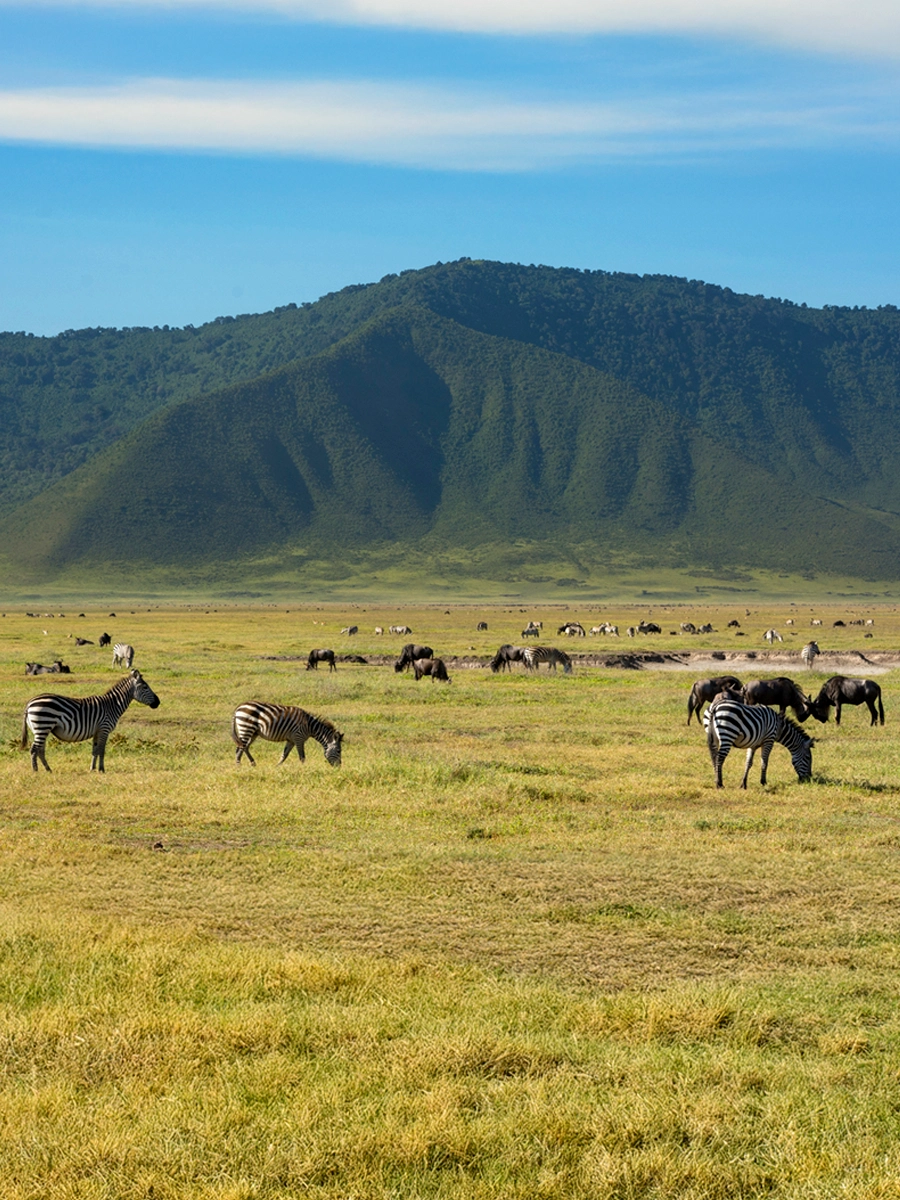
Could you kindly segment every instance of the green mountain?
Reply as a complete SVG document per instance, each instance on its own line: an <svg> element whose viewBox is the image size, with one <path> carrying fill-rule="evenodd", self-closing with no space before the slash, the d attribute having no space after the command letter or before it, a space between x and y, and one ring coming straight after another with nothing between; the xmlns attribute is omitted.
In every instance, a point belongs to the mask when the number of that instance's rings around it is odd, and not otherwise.
<svg viewBox="0 0 900 1200"><path fill-rule="evenodd" d="M188 565L246 558L272 549L314 544L332 551L392 542L464 549L523 538L534 545L579 544L668 563L749 566L894 579L900 575L900 314L895 310L815 310L682 280L460 261L334 293L313 305L211 323L197 330L87 330L48 339L0 334L0 555L40 578L83 563Z"/></svg>

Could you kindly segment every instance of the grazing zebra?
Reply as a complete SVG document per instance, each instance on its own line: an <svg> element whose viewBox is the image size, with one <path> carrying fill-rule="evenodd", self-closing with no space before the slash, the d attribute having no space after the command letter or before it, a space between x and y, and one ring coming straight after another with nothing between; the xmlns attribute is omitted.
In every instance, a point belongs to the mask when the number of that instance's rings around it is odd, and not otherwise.
<svg viewBox="0 0 900 1200"><path fill-rule="evenodd" d="M792 763L800 782L809 781L812 773L812 747L815 741L789 719L761 706L748 706L736 701L722 699L705 711L703 718L710 756L715 771L717 788L723 787L722 770L725 759L732 747L747 748L746 766L740 787L745 789L756 749L761 747L761 784L765 786L768 760L775 741L782 743L791 752Z"/></svg>
<svg viewBox="0 0 900 1200"><path fill-rule="evenodd" d="M579 622L568 622L557 629L557 635L575 636L582 637L586 636L584 628Z"/></svg>
<svg viewBox="0 0 900 1200"><path fill-rule="evenodd" d="M763 635L764 638L770 645L776 641L782 642L783 638L781 636L773 627L765 631Z"/></svg>
<svg viewBox="0 0 900 1200"><path fill-rule="evenodd" d="M406 635L412 635L412 630L409 626L403 625L398 625L394 626L389 626L389 634Z"/></svg>
<svg viewBox="0 0 900 1200"><path fill-rule="evenodd" d="M547 663L549 669L556 671L557 664L561 664L565 673L572 673L572 661L565 652L554 647L540 646L532 647L530 646L522 649L522 658L527 670L537 670L541 663Z"/></svg>
<svg viewBox="0 0 900 1200"><path fill-rule="evenodd" d="M309 652L306 670L317 670L319 662L328 662L330 671L336 671L335 654L332 649L314 649Z"/></svg>
<svg viewBox="0 0 900 1200"><path fill-rule="evenodd" d="M341 631L341 635L353 636L358 634L358 626L353 625L348 627L344 627Z"/></svg>
<svg viewBox="0 0 900 1200"><path fill-rule="evenodd" d="M20 748L26 748L29 728L34 738L31 750L32 767L37 772L39 760L50 770L45 754L46 739L51 733L60 741L75 742L93 738L91 770L104 771L105 749L108 737L133 699L155 710L160 705L159 699L137 670L133 670L103 695L77 698L49 694L35 697L26 704Z"/></svg>
<svg viewBox="0 0 900 1200"><path fill-rule="evenodd" d="M802 660L806 665L808 669L813 667L815 658L821 653L816 641L809 641L801 650L800 655Z"/></svg>
<svg viewBox="0 0 900 1200"><path fill-rule="evenodd" d="M236 745L236 761L239 765L243 754L254 767L255 761L250 752L250 747L257 736L269 741L286 743L279 765L285 761L294 745L301 761L305 759L304 744L311 737L322 745L326 761L332 766L340 766L343 734L328 720L310 714L298 707L261 702L250 702L238 706L233 717L232 738Z"/></svg>
<svg viewBox="0 0 900 1200"><path fill-rule="evenodd" d="M116 643L113 648L113 655L112 666L124 666L130 669L132 667L135 651L131 645L122 643Z"/></svg>

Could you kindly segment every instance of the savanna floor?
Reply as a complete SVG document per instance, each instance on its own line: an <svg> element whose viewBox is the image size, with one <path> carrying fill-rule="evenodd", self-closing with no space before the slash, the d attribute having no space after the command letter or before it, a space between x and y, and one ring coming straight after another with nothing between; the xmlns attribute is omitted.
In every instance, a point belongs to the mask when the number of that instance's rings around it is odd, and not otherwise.
<svg viewBox="0 0 900 1200"><path fill-rule="evenodd" d="M892 655L900 649L900 616L891 609L626 609L320 606L244 609L185 608L0 617L0 915L0 1196L23 1198L542 1197L871 1197L900 1195L900 906L900 747ZM454 668L449 686L361 663L307 673L304 656L313 646L383 658L404 640L372 632L399 622L447 657L484 659L533 617L544 621L543 640L579 655L600 645L556 637L562 619L662 622L662 638L602 647L709 656L745 677L787 673L814 691L840 662L879 663L888 723L871 728L865 709L845 709L842 727L815 725L814 782L798 785L783 747L774 749L767 786L738 790L743 755L728 758L725 790L717 793L701 727L685 725L690 671L577 666L572 675ZM24 701L41 691L94 694L118 679L109 651L73 642L106 631L137 646L136 663L162 700L155 712L133 704L110 741L105 776L89 772L90 745L49 744L50 773L35 774L19 745ZM345 731L343 766L332 770L312 741L303 764L260 741L256 769L235 765L229 720L236 704L253 698L300 704ZM25 661L69 662L72 676L24 677ZM805 671L796 655L811 634L823 648L823 670ZM786 638L770 665L761 633L772 626ZM668 631L710 619L718 633L699 638ZM832 624L871 617L874 627Z"/></svg>

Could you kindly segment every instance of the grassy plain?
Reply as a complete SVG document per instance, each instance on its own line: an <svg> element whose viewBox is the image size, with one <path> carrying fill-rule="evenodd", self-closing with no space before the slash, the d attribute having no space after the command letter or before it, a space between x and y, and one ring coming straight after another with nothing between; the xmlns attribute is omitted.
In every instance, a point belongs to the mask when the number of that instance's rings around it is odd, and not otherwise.
<svg viewBox="0 0 900 1200"><path fill-rule="evenodd" d="M454 669L449 687L394 674L390 666L343 665L332 675L287 658L319 645L364 655L389 654L403 640L371 632L402 620L442 654L486 655L538 617L550 643L563 616L633 624L646 608L285 606L250 609L193 607L27 618L19 611L0 618L0 1153L3 1199L440 1197L511 1198L887 1197L900 1195L900 1023L897 976L900 965L900 758L894 673L881 674L888 724L870 729L865 710L846 709L842 728L815 726L814 784L797 785L785 750L775 747L767 787L738 792L739 756L726 762L726 791L717 794L701 731L684 723L691 672L581 667L573 675L497 676L477 667ZM136 662L163 700L155 713L133 705L110 742L105 776L89 773L90 746L49 744L50 773L34 774L18 744L23 703L42 689L90 695L117 679L108 650L75 646L71 633L96 639L102 629L137 646ZM300 704L333 719L345 733L344 766L332 771L313 742L304 765L259 742L258 768L236 767L228 733L233 706L252 697ZM763 650L762 630L774 624L794 655L810 633L808 608L746 608L653 609L666 633L640 650ZM900 650L900 615L892 608L817 609L823 650ZM69 662L72 677L24 678L25 660ZM668 635L683 620L711 620L719 632L704 638ZM635 649L625 640L565 643L572 651ZM875 637L831 621L873 615ZM799 663L760 664L755 674L801 674ZM732 615L742 622L740 642L725 625ZM808 672L811 688L835 670Z"/></svg>

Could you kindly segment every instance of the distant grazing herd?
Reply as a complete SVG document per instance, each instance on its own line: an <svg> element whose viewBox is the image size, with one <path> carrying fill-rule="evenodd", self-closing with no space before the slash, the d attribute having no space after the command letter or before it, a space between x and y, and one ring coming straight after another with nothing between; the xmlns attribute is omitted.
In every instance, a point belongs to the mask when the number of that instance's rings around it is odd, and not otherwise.
<svg viewBox="0 0 900 1200"><path fill-rule="evenodd" d="M717 787L722 787L723 764L733 746L748 750L741 787L745 789L756 750L761 750L761 784L765 784L769 757L776 742L787 747L800 782L811 780L813 739L800 726L810 717L825 724L833 706L839 727L843 705L867 705L872 725L885 722L881 688L875 681L834 675L823 684L815 700L790 678L757 679L744 684L732 674L696 680L687 699L687 725L695 718L704 725ZM133 699L155 710L161 702L133 664L136 649L128 643L114 644L112 666L124 666L129 673L102 695L79 698L48 694L35 697L25 707L21 746L27 748L29 730L33 738L30 754L34 772L40 763L49 771L45 750L49 735L67 743L92 739L91 770L103 771L107 739ZM255 766L250 747L257 738L285 744L280 762L284 762L293 747L303 761L305 742L311 738L321 743L327 763L340 766L343 735L330 721L293 706L253 702L240 705L234 713L231 732L238 764L244 756ZM502 644L488 664L493 674L511 670L513 663L522 663L527 671L535 671L542 665L572 673L572 658L560 648L542 645L517 646ZM411 668L414 678L451 682L445 663L430 646L411 642L404 645L393 667L398 674ZM335 650L317 647L308 653L307 670L317 670L320 663L327 663L330 671L337 670ZM26 674L70 674L70 668L58 659L49 666L33 662L26 664ZM821 651L814 640L800 650L800 659L810 670ZM643 621L627 630L628 636L662 633L660 625ZM558 627L557 636L586 637L582 624L569 621ZM523 639L540 637L543 623L530 620L522 632ZM591 635L618 635L618 626L607 623L590 628ZM714 633L711 625L696 626L687 621L680 626L683 633ZM389 626L391 635L411 635L409 625ZM783 638L771 628L762 635L770 644ZM113 642L106 631L97 639L101 648ZM358 625L343 627L345 637L358 634ZM89 639L76 637L76 646L94 645ZM487 632L487 622L478 622L478 632ZM790 707L800 725L786 717ZM351 654L342 660L367 661ZM728 627L740 627L736 619ZM862 619L848 624L863 625Z"/></svg>

